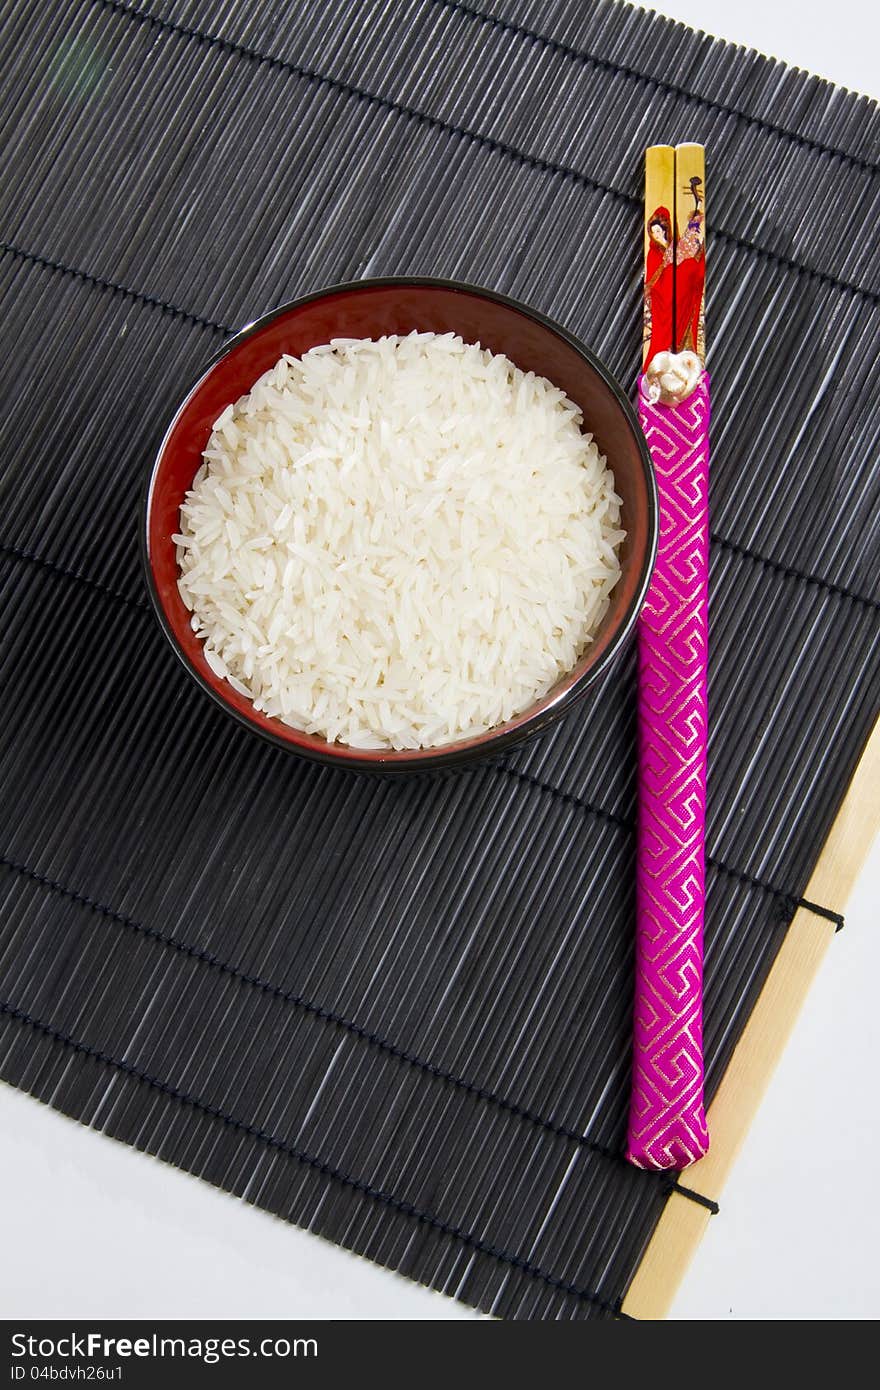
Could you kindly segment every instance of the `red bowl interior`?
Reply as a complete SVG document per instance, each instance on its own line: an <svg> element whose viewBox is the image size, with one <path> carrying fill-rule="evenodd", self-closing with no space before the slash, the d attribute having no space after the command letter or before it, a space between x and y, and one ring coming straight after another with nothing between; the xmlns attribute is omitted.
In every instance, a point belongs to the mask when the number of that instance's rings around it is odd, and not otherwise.
<svg viewBox="0 0 880 1390"><path fill-rule="evenodd" d="M648 583L656 542L656 500L650 461L633 412L608 372L575 340L532 310L486 291L428 281L368 281L331 290L288 305L249 327L224 348L181 405L163 441L149 480L146 517L146 558L153 596L168 636L193 675L228 708L263 733L302 752L348 766L433 764L487 745L502 746L554 718L607 660L634 620ZM305 734L255 711L251 703L210 670L177 588L178 570L172 534L179 530L179 508L197 470L213 424L227 404L241 396L284 353L299 355L335 337L376 337L413 331L452 332L508 357L521 368L549 378L583 409L584 419L613 470L627 536L620 553L622 574L600 630L582 659L539 704L516 719L484 735L436 749L395 752L354 749Z"/></svg>

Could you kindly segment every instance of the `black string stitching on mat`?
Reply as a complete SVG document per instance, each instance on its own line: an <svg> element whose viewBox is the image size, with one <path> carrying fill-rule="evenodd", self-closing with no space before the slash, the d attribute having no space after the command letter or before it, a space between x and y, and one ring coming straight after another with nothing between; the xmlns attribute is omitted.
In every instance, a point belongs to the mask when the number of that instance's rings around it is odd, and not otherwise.
<svg viewBox="0 0 880 1390"><path fill-rule="evenodd" d="M835 924L839 930L845 923L842 914L799 896L737 868L729 865L707 853L704 862L716 870L754 888L760 889L778 898L793 909L802 908ZM620 829L635 832L635 823L627 818L586 801L573 793L543 782L532 774L519 769L503 766L496 770L533 786L585 811Z"/></svg>
<svg viewBox="0 0 880 1390"><path fill-rule="evenodd" d="M0 254L8 254L26 263L66 275L93 287L111 292L155 308L179 320L232 337L238 330L213 320L208 319L172 303L157 298L143 291L137 290L106 278L34 252L7 241L0 241Z"/></svg>
<svg viewBox="0 0 880 1390"><path fill-rule="evenodd" d="M712 111L731 116L747 125L779 136L789 143L818 154L840 159L870 174L880 173L880 165L774 123L691 90L678 83L643 72L627 64L597 55L516 23L471 7L457 0L426 0L442 9L457 13L578 62L581 66L589 66L601 71L632 78L644 85L682 97Z"/></svg>
<svg viewBox="0 0 880 1390"><path fill-rule="evenodd" d="M195 41L279 71L283 71L320 87L325 87L358 100L503 155L518 163L609 195L630 206L641 206L641 199L605 183L571 167L529 154L491 136L450 123L421 110L379 95L321 72L257 50L237 42L168 20L116 0L91 0L95 4L163 32ZM869 290L750 242L745 238L714 223L712 233L715 240L721 240L813 280L856 295L880 306L880 292Z"/></svg>
<svg viewBox="0 0 880 1390"><path fill-rule="evenodd" d="M227 326L208 319L167 301L162 300L142 291L138 291L114 281L90 273L69 265L20 248L12 243L0 240L0 253L13 255L22 260L53 271L57 271L93 286L140 301L180 320L230 335L236 331Z"/></svg>
<svg viewBox="0 0 880 1390"><path fill-rule="evenodd" d="M41 1033L77 1053L95 1060L161 1092L185 1106L197 1110L239 1132L243 1133L352 1190L468 1246L473 1249L579 1300L588 1302L613 1315L633 1320L621 1312L619 1300L613 1304L596 1293L559 1279L522 1257L510 1253L395 1196L347 1174L281 1139L151 1075L86 1043L82 1042L0 999L0 1013Z"/></svg>
<svg viewBox="0 0 880 1390"><path fill-rule="evenodd" d="M143 292L32 252L10 242L0 241L0 255L7 254L29 264L70 276L93 287L125 296L183 320L231 336L239 330L205 318L174 304L160 300ZM827 579L775 560L712 531L709 541L743 558L747 558L781 575L847 599L876 611L880 611L880 600L857 592ZM53 562L32 553L16 551L15 547L0 545L0 550L53 567ZM98 582L69 571L69 577L97 587L104 587ZM135 602L120 595L123 602Z"/></svg>
<svg viewBox="0 0 880 1390"><path fill-rule="evenodd" d="M880 600L858 593L825 578L813 575L781 562L765 556L715 532L710 532L710 541L740 557L750 559L783 576L808 585L816 586L831 594L849 599L875 611L880 611Z"/></svg>
<svg viewBox="0 0 880 1390"><path fill-rule="evenodd" d="M1 866L134 932L245 985L337 1027L382 1052L407 1065L501 1110L537 1128L608 1160L632 1168L621 1152L610 1148L569 1127L547 1119L514 1101L466 1079L412 1053L353 1020L302 996L242 970L214 954L147 925L7 856L0 856ZM676 1174L635 1169L667 1192L675 1191L716 1214L720 1210L716 1202L693 1189L679 1184Z"/></svg>
<svg viewBox="0 0 880 1390"><path fill-rule="evenodd" d="M45 569L54 575L85 587L139 612L147 613L150 611L148 602L130 597L114 589L100 581L80 574L54 561L29 550L0 543L0 555L23 563L27 563Z"/></svg>
<svg viewBox="0 0 880 1390"><path fill-rule="evenodd" d="M717 871L746 885L763 891L777 898L793 910L801 908L833 922L840 931L846 923L842 914L789 891L716 858L712 855L706 855L706 863ZM495 773L514 778L625 831L634 832L635 822L575 795L575 793L556 787L525 771L502 765L488 767ZM55 576L77 582L144 614L150 611L147 603L126 596L97 581L82 576L34 553L0 542L0 556L42 567Z"/></svg>

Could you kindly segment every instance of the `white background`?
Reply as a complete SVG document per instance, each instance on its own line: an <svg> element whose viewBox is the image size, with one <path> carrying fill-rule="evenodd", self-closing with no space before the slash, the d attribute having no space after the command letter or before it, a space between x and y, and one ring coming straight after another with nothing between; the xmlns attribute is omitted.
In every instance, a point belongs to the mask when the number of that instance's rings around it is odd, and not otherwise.
<svg viewBox="0 0 880 1390"><path fill-rule="evenodd" d="M219 1193L206 1184L86 1130L9 1087L0 1085L0 1185L4 1258L0 1264L0 1316L11 1318L257 1318L422 1319L472 1317L468 1310ZM723 1197L723 1204L676 1299L674 1317L688 1319L877 1318L880 1296L875 1262L880 1230L872 1177L880 1136L875 1058L880 1054L880 1030L873 1000L880 975L880 843L876 845L848 910L847 929L835 941ZM878 19L874 0L797 0L670 0L657 8L698 28L784 59L860 91L877 94Z"/></svg>

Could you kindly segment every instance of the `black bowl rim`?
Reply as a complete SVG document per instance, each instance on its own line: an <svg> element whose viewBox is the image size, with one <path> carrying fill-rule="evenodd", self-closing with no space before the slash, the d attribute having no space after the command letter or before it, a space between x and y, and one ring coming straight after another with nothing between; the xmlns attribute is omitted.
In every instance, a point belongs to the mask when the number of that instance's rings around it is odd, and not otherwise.
<svg viewBox="0 0 880 1390"><path fill-rule="evenodd" d="M659 541L659 504L655 470L639 421L628 396L606 366L580 339L547 315L512 297L469 282L429 276L388 276L336 283L285 302L245 325L222 343L187 391L165 431L157 451L147 470L141 509L140 548L148 595L162 630L186 672L225 713L253 733L288 752L342 770L393 775L448 769L490 758L536 734L568 712L616 659L632 632L645 599L655 563ZM226 701L190 662L178 642L156 587L149 555L149 514L154 485L165 448L182 412L220 360L240 344L279 317L312 302L341 292L398 287L436 287L492 301L513 309L548 329L569 344L606 383L629 421L642 461L647 491L648 537L641 578L626 613L602 657L566 690L535 714L522 716L513 726L497 736L490 730L476 742L462 747L462 742L427 749L405 761L390 760L384 750L376 750L376 756L349 757L343 744L333 751L291 743L281 735L261 727Z"/></svg>

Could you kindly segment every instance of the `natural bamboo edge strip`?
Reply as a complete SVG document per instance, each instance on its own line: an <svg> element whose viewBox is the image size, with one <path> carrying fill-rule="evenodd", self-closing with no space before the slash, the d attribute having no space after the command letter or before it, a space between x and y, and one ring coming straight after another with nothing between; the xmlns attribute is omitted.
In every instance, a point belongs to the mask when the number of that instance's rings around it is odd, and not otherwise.
<svg viewBox="0 0 880 1390"><path fill-rule="evenodd" d="M708 1155L688 1169L688 1179L696 1189L717 1200L785 1047L835 930L833 925L800 908L794 918L719 1087L708 1116L711 1145ZM876 722L810 880L805 894L843 910L880 826L880 721ZM672 1193L622 1304L622 1311L639 1320L664 1319L710 1218L710 1212Z"/></svg>

